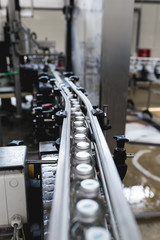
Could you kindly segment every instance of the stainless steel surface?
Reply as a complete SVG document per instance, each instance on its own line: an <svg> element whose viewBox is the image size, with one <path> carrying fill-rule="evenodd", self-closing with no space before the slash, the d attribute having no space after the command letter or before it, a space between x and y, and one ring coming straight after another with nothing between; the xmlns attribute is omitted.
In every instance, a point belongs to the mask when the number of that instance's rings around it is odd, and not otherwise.
<svg viewBox="0 0 160 240"><path fill-rule="evenodd" d="M20 41L18 46L18 50L21 54L26 55L28 55L32 53L31 48L31 36L30 36L31 34L30 29L20 26L22 27L19 30L19 35Z"/></svg>
<svg viewBox="0 0 160 240"><path fill-rule="evenodd" d="M65 100L65 111L67 111L67 118L64 118L63 122L61 140L59 155L59 160L57 169L56 184L54 202L52 209L50 223L51 223L49 229L49 240L65 240L69 239L68 232L69 234L69 219L70 215L69 213L70 205L69 207L70 202L69 198L70 192L70 118L71 112L69 100L63 92L61 92ZM55 77L61 82L59 78L58 74L54 73ZM62 227L63 225L63 229L62 231Z"/></svg>
<svg viewBox="0 0 160 240"><path fill-rule="evenodd" d="M131 240L135 240L141 239L139 233L139 232L132 214L131 211L123 194L122 188L121 181L118 174L111 154L105 139L102 131L98 122L97 117L93 116L91 112L93 108L90 102L86 96L80 91L78 91L74 84L66 79L67 82L84 103L87 109L88 114L91 124L95 139L101 163L105 181L105 185L107 186L108 193L110 198L113 211L119 231L120 239L126 240L130 239Z"/></svg>
<svg viewBox="0 0 160 240"><path fill-rule="evenodd" d="M43 141L45 142L40 142L39 146L39 150L40 154L43 154L46 153L44 154L48 153L57 152L57 150L55 146L55 142L53 141Z"/></svg>
<svg viewBox="0 0 160 240"><path fill-rule="evenodd" d="M133 10L134 0L105 0L103 10L102 39L101 78L101 107L105 104L109 105L109 118L112 129L107 132L107 142L112 152L115 144L113 138L114 135L120 135L124 134L125 128L126 109L127 101L128 86L129 74L129 62L131 41L131 37L133 16Z"/></svg>
<svg viewBox="0 0 160 240"><path fill-rule="evenodd" d="M23 168L25 163L27 147L25 146L12 146L8 147L0 147L0 169L15 168Z"/></svg>
<svg viewBox="0 0 160 240"><path fill-rule="evenodd" d="M73 40L72 53L73 61L72 61L74 73L80 77L80 84L87 90L88 96L91 102L95 105L99 104L100 77L101 53L102 28L103 4L103 0L96 1L94 0L82 0L80 1L75 1L73 16L72 35Z"/></svg>

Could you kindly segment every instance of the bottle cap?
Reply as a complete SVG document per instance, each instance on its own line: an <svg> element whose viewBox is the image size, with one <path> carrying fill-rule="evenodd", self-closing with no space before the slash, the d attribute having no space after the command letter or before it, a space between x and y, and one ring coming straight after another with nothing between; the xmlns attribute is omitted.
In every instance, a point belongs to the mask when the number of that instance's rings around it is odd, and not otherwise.
<svg viewBox="0 0 160 240"><path fill-rule="evenodd" d="M76 110L76 108L74 107L73 108L72 106L71 111L73 114Z"/></svg>
<svg viewBox="0 0 160 240"><path fill-rule="evenodd" d="M75 128L76 133L82 133L86 134L87 132L87 128L85 127L79 127Z"/></svg>
<svg viewBox="0 0 160 240"><path fill-rule="evenodd" d="M82 179L91 175L92 173L93 175L93 169L91 165L87 164L80 164L76 166L76 171L77 177L82 178Z"/></svg>
<svg viewBox="0 0 160 240"><path fill-rule="evenodd" d="M86 193L84 194L88 196L86 197L97 197L99 193L99 185L98 181L97 181L93 179L85 179L87 180L83 180L80 184L81 189L83 193Z"/></svg>
<svg viewBox="0 0 160 240"><path fill-rule="evenodd" d="M75 160L77 164L85 163L89 164L91 161L91 156L88 152L84 151L80 151L76 153L75 156Z"/></svg>
<svg viewBox="0 0 160 240"><path fill-rule="evenodd" d="M75 119L75 121L84 121L84 116L76 116Z"/></svg>
<svg viewBox="0 0 160 240"><path fill-rule="evenodd" d="M73 123L74 127L79 127L83 126L84 122L83 124L83 121L74 121Z"/></svg>
<svg viewBox="0 0 160 240"><path fill-rule="evenodd" d="M82 199L84 200L80 200L76 205L76 209L77 215L78 220L85 223L90 223L94 222L97 218L99 211L99 206L96 201L89 199Z"/></svg>
<svg viewBox="0 0 160 240"><path fill-rule="evenodd" d="M75 142L83 141L86 140L86 136L87 135L78 133L74 135L74 138Z"/></svg>
<svg viewBox="0 0 160 240"><path fill-rule="evenodd" d="M92 227L88 229L85 233L85 240L109 240L111 239L110 234L108 230L102 227Z"/></svg>
<svg viewBox="0 0 160 240"><path fill-rule="evenodd" d="M76 144L76 149L81 151L85 150L86 151L91 150L90 145L90 143L85 141L81 141Z"/></svg>
<svg viewBox="0 0 160 240"><path fill-rule="evenodd" d="M80 111L75 111L74 114L76 116L83 116L83 113Z"/></svg>

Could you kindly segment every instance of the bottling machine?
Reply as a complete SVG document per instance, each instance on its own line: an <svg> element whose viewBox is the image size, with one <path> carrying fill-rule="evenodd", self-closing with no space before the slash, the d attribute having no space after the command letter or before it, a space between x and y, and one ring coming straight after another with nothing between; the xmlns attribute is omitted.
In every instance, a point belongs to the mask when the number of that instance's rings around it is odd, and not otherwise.
<svg viewBox="0 0 160 240"><path fill-rule="evenodd" d="M84 89L78 84L78 77L71 72L60 72L52 64L44 67L45 72L41 70L38 75L38 84L33 88L32 113L34 137L38 147L38 155L37 159L27 156L27 148L21 140L9 142L8 146L0 148L0 157L1 161L0 170L0 186L2 198L0 208L0 239L47 239L52 240L87 239L113 239L117 240L140 239L139 233L134 218L123 194L121 179L125 176L127 168L125 161L127 156L124 145L128 140L123 136L114 136L117 143L113 154L111 154L104 136L103 131L110 128L108 117L105 113L96 106L92 106Z"/></svg>
<svg viewBox="0 0 160 240"><path fill-rule="evenodd" d="M64 10L67 25L66 48L66 73L62 69L58 69L53 65L38 62L33 69L25 64L21 66L20 77L15 75L15 92L17 104L17 116L21 115L21 85L32 93L31 111L30 115L35 148L31 151L26 143L20 139L9 142L7 146L0 147L0 239L25 240L37 240L41 239L54 240L99 240L103 239L108 240L139 240L140 236L134 218L123 194L122 181L128 168L125 162L127 156L124 143L128 141L124 135L119 135L124 129L126 99L125 95L127 87L127 78L128 71L127 64L129 56L129 47L126 43L129 39L130 34L125 23L131 22L133 0L117 2L112 0L112 4L107 1L101 2L101 9L97 8L91 2L73 1L67 1ZM101 102L104 104L104 96L110 97L105 102L110 105L113 131L110 135L114 136L116 146L113 153L110 152L104 133L111 128L108 117L107 112L103 111L97 106L92 106L87 95L86 89L82 88L78 82L79 78L73 72L69 72L72 68L72 57L84 63L84 68L89 67L88 75L91 80L100 70L100 58L93 58L97 41L88 44L91 38L85 34L86 39L74 40L76 51L81 45L87 58L87 63L83 62L78 53L78 58L71 55L73 48L71 39L72 31L72 24L78 32L76 13L89 21L86 25L90 28L90 18L85 18L82 14L95 13L97 17L91 16L97 21L103 11L105 12L103 20L103 45L102 72L103 84L96 82L96 91L101 84L102 97ZM8 11L9 19L8 25L10 32L6 30L10 47L14 72L19 69L19 57L28 57L31 51L25 51L23 55L18 51L20 47L29 49L30 41L26 41L27 46L21 46L21 42L17 36L28 35L32 41L29 31L22 29L19 12L20 12L18 1L9 1ZM119 66L123 55L123 69ZM123 49L123 54L118 54L117 49ZM84 34L74 32L74 36L80 36ZM101 42L101 33L98 33L99 42ZM73 11L73 8L81 10L85 12ZM85 8L91 5L91 9ZM102 29L99 25L96 29ZM98 54L102 50L98 48ZM7 57L5 52L3 59ZM20 35L19 29L23 30ZM97 69L95 74L95 65Z"/></svg>

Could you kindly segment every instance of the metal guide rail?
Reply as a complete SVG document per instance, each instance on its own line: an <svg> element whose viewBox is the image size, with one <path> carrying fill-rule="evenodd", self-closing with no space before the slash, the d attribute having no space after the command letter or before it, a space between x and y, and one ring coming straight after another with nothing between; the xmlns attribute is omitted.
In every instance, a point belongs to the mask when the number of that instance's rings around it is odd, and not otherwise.
<svg viewBox="0 0 160 240"><path fill-rule="evenodd" d="M134 218L123 194L121 182L107 144L96 116L93 115L93 107L88 99L77 84L75 84L76 76L64 77L58 72L51 69L56 79L55 84L61 89L61 93L64 99L66 116L63 121L56 178L56 183L49 226L49 240L68 240L83 239L87 240L91 239L126 240L131 239L137 240L141 239Z"/></svg>

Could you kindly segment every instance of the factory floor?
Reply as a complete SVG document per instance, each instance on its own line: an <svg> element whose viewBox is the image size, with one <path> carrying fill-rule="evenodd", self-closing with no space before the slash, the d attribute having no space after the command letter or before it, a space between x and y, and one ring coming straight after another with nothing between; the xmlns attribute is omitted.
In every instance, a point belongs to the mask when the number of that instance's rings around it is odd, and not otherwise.
<svg viewBox="0 0 160 240"><path fill-rule="evenodd" d="M135 107L136 111L132 111L127 114L126 133L132 142L126 145L127 153L134 153L134 159L127 159L128 170L125 178L123 182L124 186L124 193L130 205L132 210L135 215L143 240L160 240L160 129L158 130L152 126L152 124L145 121L134 115L137 110L141 112L147 108L147 104L149 83L138 83L131 89L129 89L129 96L128 98L133 100ZM152 92L151 95L149 109L153 115L152 119L156 126L160 126L160 96L156 91L156 94ZM160 90L160 84L152 84L152 89Z"/></svg>
<svg viewBox="0 0 160 240"><path fill-rule="evenodd" d="M132 210L136 217L137 221L143 240L160 240L160 131L156 129L149 123L140 119L133 113L136 111L129 111L127 115L126 134L131 141L131 142L126 145L127 153L134 153L134 159L127 159L128 171L123 183L124 187L124 193L130 205ZM23 109L23 117L20 119L15 119L11 114L2 118L2 138L4 146L14 139L23 139L25 143L28 147L28 151L32 151L37 150L37 146L34 140L32 125L32 121L29 112L29 106L24 108ZM136 85L129 89L129 94L128 98L133 100L136 110L141 113L141 111L147 108L148 91L149 83L137 83ZM150 110L153 115L153 121L160 126L160 96L152 92L150 102ZM153 89L160 90L160 84L153 84ZM144 127L145 131L139 131ZM134 129L134 134L130 131Z"/></svg>

